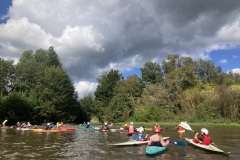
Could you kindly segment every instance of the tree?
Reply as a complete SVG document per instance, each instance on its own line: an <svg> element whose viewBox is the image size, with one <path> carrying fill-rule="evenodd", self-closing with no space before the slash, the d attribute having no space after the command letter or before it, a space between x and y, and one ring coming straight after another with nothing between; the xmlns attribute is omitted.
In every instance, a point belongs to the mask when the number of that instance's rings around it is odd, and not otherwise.
<svg viewBox="0 0 240 160"><path fill-rule="evenodd" d="M150 83L154 84L159 83L163 81L163 74L159 64L151 62L148 62L144 64L144 68L141 68L142 80L146 83Z"/></svg>
<svg viewBox="0 0 240 160"><path fill-rule="evenodd" d="M8 94L12 89L13 81L12 83L13 79L15 70L14 64L13 66L13 61L3 60L5 59L0 58L0 97L3 97L4 95L8 95Z"/></svg>
<svg viewBox="0 0 240 160"><path fill-rule="evenodd" d="M97 79L98 83L96 90L94 93L96 100L99 101L103 102L106 105L110 102L112 97L113 97L113 93L118 82L119 82L124 79L123 78L122 74L120 74L118 70L113 70L113 69L108 72L109 73L104 73L104 74L100 76L101 77Z"/></svg>
<svg viewBox="0 0 240 160"><path fill-rule="evenodd" d="M213 62L209 60L205 60L199 59L200 60L196 61L196 74L199 79L204 83L208 82L209 83L213 82L217 82L217 78L220 74L221 76L222 71L221 67L215 67L214 63Z"/></svg>

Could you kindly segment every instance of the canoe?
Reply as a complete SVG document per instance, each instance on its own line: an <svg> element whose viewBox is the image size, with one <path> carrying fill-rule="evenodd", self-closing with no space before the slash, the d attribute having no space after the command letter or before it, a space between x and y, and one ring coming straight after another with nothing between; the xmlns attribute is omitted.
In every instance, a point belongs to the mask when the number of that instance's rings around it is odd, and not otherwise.
<svg viewBox="0 0 240 160"><path fill-rule="evenodd" d="M211 144L209 145L204 145L193 142L193 139L185 138L186 141L190 144L198 148L208 151L219 153L226 153L224 151Z"/></svg>
<svg viewBox="0 0 240 160"><path fill-rule="evenodd" d="M109 145L118 146L125 146L140 145L147 144L148 142L149 141L137 140L132 140L128 141L119 143L111 144ZM169 137L163 137L164 140L171 138Z"/></svg>
<svg viewBox="0 0 240 160"><path fill-rule="evenodd" d="M56 130L54 129L50 130L40 129L31 129L31 131L36 132L59 132L61 130Z"/></svg>
<svg viewBox="0 0 240 160"><path fill-rule="evenodd" d="M149 155L154 155L159 154L163 152L167 149L167 147L153 146L147 146L146 149L146 154Z"/></svg>
<svg viewBox="0 0 240 160"><path fill-rule="evenodd" d="M100 128L99 127L95 127L87 128L84 126L79 126L76 128L83 130L99 130Z"/></svg>

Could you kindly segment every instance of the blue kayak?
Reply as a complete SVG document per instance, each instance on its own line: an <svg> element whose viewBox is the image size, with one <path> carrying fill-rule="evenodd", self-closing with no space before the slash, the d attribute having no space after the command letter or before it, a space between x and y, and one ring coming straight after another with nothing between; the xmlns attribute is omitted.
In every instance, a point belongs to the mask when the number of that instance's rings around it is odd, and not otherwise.
<svg viewBox="0 0 240 160"><path fill-rule="evenodd" d="M149 155L154 155L164 152L167 148L167 147L153 146L147 146L146 149L146 154Z"/></svg>
<svg viewBox="0 0 240 160"><path fill-rule="evenodd" d="M87 128L84 126L79 126L76 128L83 130L99 130L101 128L97 127L93 127Z"/></svg>

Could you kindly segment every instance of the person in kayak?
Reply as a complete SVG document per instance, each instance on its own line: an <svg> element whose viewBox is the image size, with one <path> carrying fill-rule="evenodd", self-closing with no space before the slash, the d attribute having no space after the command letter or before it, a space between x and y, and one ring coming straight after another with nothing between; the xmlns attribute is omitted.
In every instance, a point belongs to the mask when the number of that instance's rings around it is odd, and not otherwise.
<svg viewBox="0 0 240 160"><path fill-rule="evenodd" d="M207 145L211 144L211 137L207 134L209 134L209 132L206 128L202 128L201 130L201 134L197 133L195 134L193 142L194 141L195 143L204 144L202 145Z"/></svg>
<svg viewBox="0 0 240 160"><path fill-rule="evenodd" d="M92 126L88 121L86 127L87 128L92 128Z"/></svg>
<svg viewBox="0 0 240 160"><path fill-rule="evenodd" d="M145 133L145 126L143 125L141 125L138 130L139 132L139 140L145 140L143 141L148 140L150 139L149 135Z"/></svg>
<svg viewBox="0 0 240 160"><path fill-rule="evenodd" d="M125 124L124 125L123 130L126 131L128 131L129 127L127 123Z"/></svg>
<svg viewBox="0 0 240 160"><path fill-rule="evenodd" d="M130 122L129 129L128 127L128 132L131 133L137 132L136 128L133 126L133 122Z"/></svg>
<svg viewBox="0 0 240 160"><path fill-rule="evenodd" d="M5 120L2 122L2 126L1 127L3 128L7 126L5 125L8 120Z"/></svg>
<svg viewBox="0 0 240 160"><path fill-rule="evenodd" d="M102 130L108 131L109 129L108 124L107 126L107 122L104 122L106 123L102 126Z"/></svg>
<svg viewBox="0 0 240 160"><path fill-rule="evenodd" d="M52 129L50 123L47 123L47 125L45 129L46 130L51 130Z"/></svg>
<svg viewBox="0 0 240 160"><path fill-rule="evenodd" d="M162 136L161 134L162 128L159 127L161 126L158 126L154 128L154 130L155 134L151 136L149 142L148 140L148 145L151 146L167 146L169 144L169 140L165 141L167 142L164 141Z"/></svg>

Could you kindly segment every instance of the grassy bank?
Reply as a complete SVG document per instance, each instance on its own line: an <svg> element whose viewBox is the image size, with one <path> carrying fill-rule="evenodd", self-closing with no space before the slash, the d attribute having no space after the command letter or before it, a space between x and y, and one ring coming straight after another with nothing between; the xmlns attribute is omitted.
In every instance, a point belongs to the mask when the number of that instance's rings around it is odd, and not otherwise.
<svg viewBox="0 0 240 160"><path fill-rule="evenodd" d="M191 126L207 126L205 127L210 126L223 126L228 127L226 126L233 127L240 127L240 122L233 122L226 120L224 121L220 120L216 120L214 121L195 122L186 122ZM155 126L156 122L139 122L131 121L134 122L135 127L136 126L138 126L142 125L150 127L151 126ZM181 121L177 122L157 122L160 126L177 126ZM127 122L118 122L113 124L116 125L120 125L120 126L125 124L125 123L129 124L131 122L129 121Z"/></svg>

